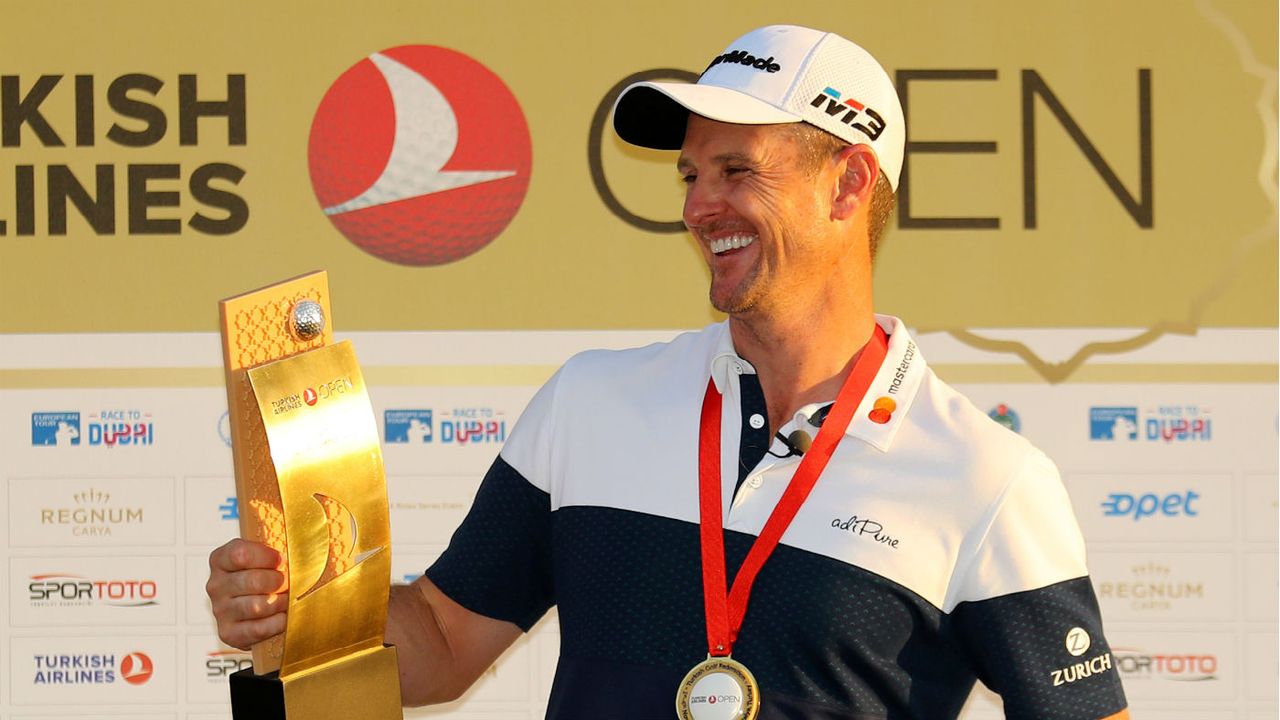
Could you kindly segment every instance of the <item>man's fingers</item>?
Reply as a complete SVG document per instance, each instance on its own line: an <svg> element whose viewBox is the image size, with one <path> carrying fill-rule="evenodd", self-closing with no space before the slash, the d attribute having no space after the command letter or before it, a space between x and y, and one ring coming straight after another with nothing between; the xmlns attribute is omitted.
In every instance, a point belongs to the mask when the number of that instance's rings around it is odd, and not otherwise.
<svg viewBox="0 0 1280 720"><path fill-rule="evenodd" d="M227 605L229 618L235 621L248 621L262 619L286 612L288 603L286 595L250 595L232 599Z"/></svg>
<svg viewBox="0 0 1280 720"><path fill-rule="evenodd" d="M215 612L219 636L226 644L243 649L284 631L287 617L286 612L288 603L286 595L267 595L256 594L224 599L216 603Z"/></svg>
<svg viewBox="0 0 1280 720"><path fill-rule="evenodd" d="M248 569L277 568L281 566L280 554L267 545L236 538L211 552L209 560L211 571L233 572Z"/></svg>
<svg viewBox="0 0 1280 720"><path fill-rule="evenodd" d="M265 544L235 539L212 551L209 558L210 574L206 587L217 623L219 637L228 644L243 649L285 631L287 603L287 571L278 552Z"/></svg>
<svg viewBox="0 0 1280 720"><path fill-rule="evenodd" d="M286 615L281 611L270 616L226 624L219 622L218 630L220 639L230 646L247 650L253 645L264 640L284 632L286 624Z"/></svg>
<svg viewBox="0 0 1280 720"><path fill-rule="evenodd" d="M245 570L227 575L228 581L227 585L230 597L237 598L244 596L263 596L276 594L284 590L285 579L283 574L275 570L258 570Z"/></svg>

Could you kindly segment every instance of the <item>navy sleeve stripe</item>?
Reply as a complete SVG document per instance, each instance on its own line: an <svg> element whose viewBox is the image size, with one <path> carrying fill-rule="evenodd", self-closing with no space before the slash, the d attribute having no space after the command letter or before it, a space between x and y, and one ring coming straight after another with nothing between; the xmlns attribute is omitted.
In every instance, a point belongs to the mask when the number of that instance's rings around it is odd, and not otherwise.
<svg viewBox="0 0 1280 720"><path fill-rule="evenodd" d="M550 563L550 499L547 493L533 485L499 456L494 462L482 482L470 511L453 536L446 551L426 572L426 576L454 601L478 614L514 623L527 632L555 602Z"/></svg>
<svg viewBox="0 0 1280 720"><path fill-rule="evenodd" d="M1064 581L1044 588L978 601L961 603L943 623L949 623L970 657L981 681L1002 696L1006 717L1013 719L1066 720L1107 717L1127 707L1117 668L1103 632L1097 601L1088 577Z"/></svg>

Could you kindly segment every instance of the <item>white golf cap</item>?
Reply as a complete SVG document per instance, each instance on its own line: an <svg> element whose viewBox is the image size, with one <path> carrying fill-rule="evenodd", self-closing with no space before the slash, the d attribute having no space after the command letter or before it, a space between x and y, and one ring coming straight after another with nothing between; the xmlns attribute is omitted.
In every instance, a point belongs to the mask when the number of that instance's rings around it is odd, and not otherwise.
<svg viewBox="0 0 1280 720"><path fill-rule="evenodd" d="M835 34L798 26L776 25L753 30L730 44L722 54L713 59L696 84L677 82L638 82L624 89L614 107L614 128L623 140L642 147L675 150L682 146L689 112L722 122L740 124L810 123L852 144L869 144L875 151L882 171L896 191L901 168L906 134L904 118L894 84L879 63L863 48Z"/></svg>

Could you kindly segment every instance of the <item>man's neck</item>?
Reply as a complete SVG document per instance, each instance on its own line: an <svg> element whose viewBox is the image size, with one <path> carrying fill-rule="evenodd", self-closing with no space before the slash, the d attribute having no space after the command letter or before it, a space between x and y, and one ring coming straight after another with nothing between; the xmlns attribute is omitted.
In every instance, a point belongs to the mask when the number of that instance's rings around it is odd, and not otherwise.
<svg viewBox="0 0 1280 720"><path fill-rule="evenodd" d="M875 320L868 300L851 304L815 305L807 315L754 312L730 316L730 330L736 351L754 366L758 374L768 409L771 434L779 430L804 405L833 399L850 372L862 347L872 335Z"/></svg>

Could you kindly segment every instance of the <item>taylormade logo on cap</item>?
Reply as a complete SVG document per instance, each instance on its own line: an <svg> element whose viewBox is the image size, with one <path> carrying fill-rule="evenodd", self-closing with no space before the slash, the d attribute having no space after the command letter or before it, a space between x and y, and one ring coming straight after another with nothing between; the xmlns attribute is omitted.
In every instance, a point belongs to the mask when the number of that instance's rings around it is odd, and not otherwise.
<svg viewBox="0 0 1280 720"><path fill-rule="evenodd" d="M689 111L720 122L739 124L769 124L807 122L853 144L868 144L875 150L882 172L896 190L902 164L905 139L905 124L895 86L880 64L861 47L838 35L798 26L778 25L757 29L732 42L724 52L713 59L696 84L673 82L639 82L625 89L614 106L614 127L623 140L641 146L660 149L680 149Z"/></svg>
<svg viewBox="0 0 1280 720"><path fill-rule="evenodd" d="M734 50L716 57L708 66L708 70L721 62L734 63L748 66L771 73L778 72L782 67L774 61L774 57L762 58L757 58L745 51L739 50Z"/></svg>

